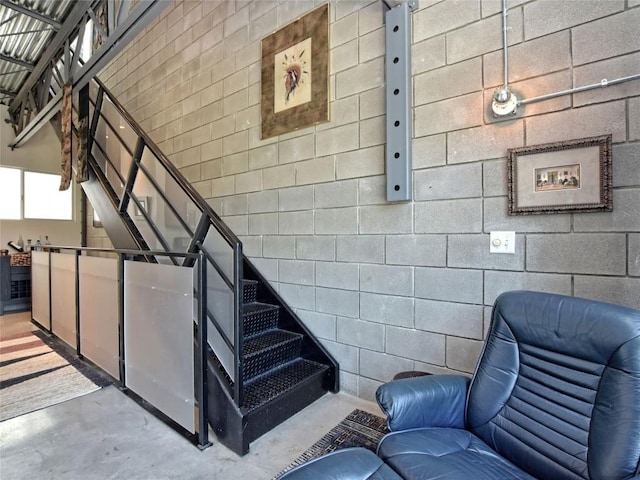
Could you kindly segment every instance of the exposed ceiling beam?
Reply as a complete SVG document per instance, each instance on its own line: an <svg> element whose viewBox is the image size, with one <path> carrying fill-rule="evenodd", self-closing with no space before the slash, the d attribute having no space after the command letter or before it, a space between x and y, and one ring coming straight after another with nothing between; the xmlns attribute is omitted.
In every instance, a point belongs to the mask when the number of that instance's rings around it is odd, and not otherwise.
<svg viewBox="0 0 640 480"><path fill-rule="evenodd" d="M64 44L64 43L78 26L87 10L91 7L92 0L77 0L68 15L61 27L52 40L44 52L28 78L23 84L15 98L12 102L9 109L12 115L14 115L22 101L24 100L31 89L38 81L50 64L50 61L54 59ZM9 0L0 0L0 2L5 2Z"/></svg>
<svg viewBox="0 0 640 480"><path fill-rule="evenodd" d="M17 73L21 73L30 71L27 69L22 68L23 69L14 70L6 72L0 72L0 76L11 75Z"/></svg>
<svg viewBox="0 0 640 480"><path fill-rule="evenodd" d="M34 65L19 59L14 58L6 55L0 54L0 60L22 66L30 71L34 70Z"/></svg>
<svg viewBox="0 0 640 480"><path fill-rule="evenodd" d="M10 145L12 149L22 141L24 141L32 136L43 124L47 122L59 111L62 101L62 90L32 119L27 125L22 128L19 126L18 131L20 132L14 141ZM22 120L25 115L21 114L20 116Z"/></svg>
<svg viewBox="0 0 640 480"><path fill-rule="evenodd" d="M52 26L55 30L59 30L62 25L61 23L36 11L30 9L18 4L14 3L9 0L0 0L0 5L4 6L20 13L31 17L48 24Z"/></svg>
<svg viewBox="0 0 640 480"><path fill-rule="evenodd" d="M9 23L18 17L18 15L17 13L5 19L4 21L0 22L0 26L4 25L5 24Z"/></svg>
<svg viewBox="0 0 640 480"><path fill-rule="evenodd" d="M116 28L106 39L101 46L88 60L82 67L73 80L74 88L81 88L85 85L105 66L131 41L164 9L167 8L168 2L161 0L140 0L135 8Z"/></svg>
<svg viewBox="0 0 640 480"><path fill-rule="evenodd" d="M115 16L116 18L116 25L119 25L123 20L129 13L131 6L132 0L122 0L120 3L117 13Z"/></svg>
<svg viewBox="0 0 640 480"><path fill-rule="evenodd" d="M33 33L50 32L54 30L48 27L43 27L45 28L41 28L32 30L25 30L21 31L2 34L0 34L0 37L12 37L20 35L25 35Z"/></svg>
<svg viewBox="0 0 640 480"><path fill-rule="evenodd" d="M0 95L8 96L10 97L14 97L16 94L16 92L14 92L0 88Z"/></svg>
<svg viewBox="0 0 640 480"><path fill-rule="evenodd" d="M81 89L157 16L161 11L167 7L168 2L160 0L140 0L137 6L111 34L107 37L102 45L76 73L73 77L73 89ZM15 148L28 140L40 127L54 116L60 108L62 95L61 89L24 128L18 128L18 132L10 147ZM11 104L11 108L21 109L22 100L16 98ZM59 73L56 64L51 66L54 79ZM10 110L11 114L15 119L15 114ZM54 81L50 84L53 88Z"/></svg>

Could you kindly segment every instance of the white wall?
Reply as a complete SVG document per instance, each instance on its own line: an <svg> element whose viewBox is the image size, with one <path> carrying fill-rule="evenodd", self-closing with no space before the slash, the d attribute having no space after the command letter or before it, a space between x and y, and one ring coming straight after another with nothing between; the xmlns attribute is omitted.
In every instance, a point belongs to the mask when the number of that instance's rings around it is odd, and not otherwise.
<svg viewBox="0 0 640 480"><path fill-rule="evenodd" d="M50 124L45 125L30 139L22 146L12 151L7 145L16 137L10 125L3 120L9 117L6 105L0 105L0 165L16 167L37 172L59 174L61 150L60 142ZM74 221L34 220L30 219L20 220L0 220L0 246L4 249L10 240L17 241L21 234L25 245L28 238L32 239L34 244L39 237L43 240L47 234L51 243L58 245L81 245L80 187L76 184L72 183L75 206Z"/></svg>

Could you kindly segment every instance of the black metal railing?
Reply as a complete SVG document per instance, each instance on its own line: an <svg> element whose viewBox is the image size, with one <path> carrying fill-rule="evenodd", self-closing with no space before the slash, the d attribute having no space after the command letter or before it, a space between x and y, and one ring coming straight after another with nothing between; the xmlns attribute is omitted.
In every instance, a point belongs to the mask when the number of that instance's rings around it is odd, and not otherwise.
<svg viewBox="0 0 640 480"><path fill-rule="evenodd" d="M52 290L53 284L52 261L53 255L74 256L74 292L65 291L64 295L70 295L75 301L74 337L76 354L81 358L85 357L107 372L107 368L83 349L83 331L86 321L87 329L91 328L88 324L95 319L82 319L80 293L84 286L81 276L80 259L83 255L109 254L117 257L117 273L115 281L118 285L117 303L118 373L114 378L123 391L142 403L154 404L155 399L145 398L138 393L130 391L127 379L127 364L125 354L125 335L128 319L125 313L125 262L141 260L150 255L159 257L172 256L192 259L197 272L195 289L193 293L198 306L193 320L196 327L195 344L195 351L191 358L194 363L194 399L198 406L197 425L194 432L180 428L170 414L158 409L161 418L165 418L178 431L190 439L201 449L211 446L208 437L208 414L207 359L208 354L207 341L207 259L203 251L193 253L83 247L47 245L34 248L34 252L42 252L48 255L46 263L48 270L44 276L48 289L47 295L48 306L43 314L38 307L39 302L33 301L32 317L34 321L50 333L68 343L54 327L53 316L54 311ZM34 299L38 296L42 297L43 292L38 290L42 283L38 281L36 272L33 272L34 286L32 292ZM166 360L169 364L173 359L174 352L166 351ZM193 309L189 308L188 314L192 316ZM98 291L90 294L100 294Z"/></svg>
<svg viewBox="0 0 640 480"><path fill-rule="evenodd" d="M208 274L211 278L208 289L224 286L224 296L231 295L231 309L216 308L217 295L209 295L203 310L211 323L209 343L214 354L221 359L231 356L231 361L222 361L212 366L220 379L229 378L233 381L221 381L238 407L243 406L242 357L242 293L243 263L242 244L238 238L143 130L100 80L95 77L80 95L80 101L90 102L93 116L88 123L89 127L88 150L91 166L98 171L118 197L112 203L126 223L135 227L138 236L151 248L163 252L162 258L178 266L180 258L184 266L193 266L195 262L193 255L202 255L208 265ZM228 352L220 351L211 340L211 336L219 338ZM232 325L231 335L224 329L225 325ZM130 144L136 139L135 148ZM110 150L119 153L110 155Z"/></svg>

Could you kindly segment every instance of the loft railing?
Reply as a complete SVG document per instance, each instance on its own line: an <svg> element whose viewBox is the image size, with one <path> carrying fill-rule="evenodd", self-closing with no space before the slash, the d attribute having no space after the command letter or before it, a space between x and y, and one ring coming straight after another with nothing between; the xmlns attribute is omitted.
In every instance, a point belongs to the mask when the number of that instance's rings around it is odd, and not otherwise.
<svg viewBox="0 0 640 480"><path fill-rule="evenodd" d="M76 350L77 355L89 360L113 377L125 393L144 404L151 404L162 418L202 449L210 445L208 438L207 339L207 259L203 253L192 253L57 246L47 246L47 252L41 246L32 252L32 318L43 328ZM192 268L143 261L148 254L157 257L171 256L193 260ZM110 258L99 258L95 254L110 254ZM194 341L194 320L197 332ZM193 414L197 406L197 420Z"/></svg>
<svg viewBox="0 0 640 480"><path fill-rule="evenodd" d="M89 106L77 110L87 112L89 162L115 196L113 206L127 223L135 227L133 234L142 238L139 244L148 246L152 250L165 252L152 260L174 265L192 266L194 261L192 256L168 254L173 251L191 255L201 251L207 264L206 272L208 289L206 315L212 328L208 329L208 343L219 362L211 366L237 407L243 406L244 398L242 375L242 318L241 314L243 267L242 244L236 236L141 128L118 101L98 79L94 78L79 94L78 102Z"/></svg>

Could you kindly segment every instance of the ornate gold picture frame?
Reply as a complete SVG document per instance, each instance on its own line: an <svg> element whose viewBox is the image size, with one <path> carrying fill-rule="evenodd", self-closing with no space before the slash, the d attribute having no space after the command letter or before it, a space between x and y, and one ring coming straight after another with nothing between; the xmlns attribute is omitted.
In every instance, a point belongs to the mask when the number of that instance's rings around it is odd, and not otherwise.
<svg viewBox="0 0 640 480"><path fill-rule="evenodd" d="M328 72L329 60L328 30L329 26L329 4L325 4L277 31L262 40L262 92L261 103L262 125L261 138L267 138L329 120Z"/></svg>
<svg viewBox="0 0 640 480"><path fill-rule="evenodd" d="M561 213L576 213L609 211L613 210L612 185L612 135L607 135L512 149L508 149L508 206L510 215Z"/></svg>

